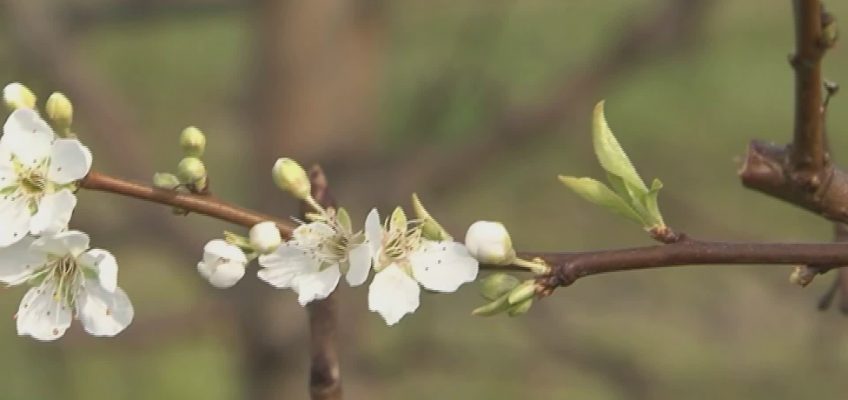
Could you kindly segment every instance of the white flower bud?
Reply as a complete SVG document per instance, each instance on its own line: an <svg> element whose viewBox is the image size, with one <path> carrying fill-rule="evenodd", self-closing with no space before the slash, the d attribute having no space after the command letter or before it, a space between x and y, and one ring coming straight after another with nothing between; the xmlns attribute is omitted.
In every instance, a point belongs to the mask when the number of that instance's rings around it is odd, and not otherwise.
<svg viewBox="0 0 848 400"><path fill-rule="evenodd" d="M515 260L516 256L509 234L505 227L500 222L481 221L477 221L469 227L465 239L465 244L472 256L482 263L497 265L509 265Z"/></svg>
<svg viewBox="0 0 848 400"><path fill-rule="evenodd" d="M282 241L280 232L275 223L270 221L265 221L255 225L250 229L249 236L250 245L255 250L261 254L269 254L276 250L281 245Z"/></svg>
<svg viewBox="0 0 848 400"><path fill-rule="evenodd" d="M184 183L197 183L205 180L207 173L205 165L201 160L195 157L187 157L182 159L178 165L178 174Z"/></svg>
<svg viewBox="0 0 848 400"><path fill-rule="evenodd" d="M279 188L289 192L297 199L304 200L311 197L311 184L305 170L294 160L287 158L279 158L273 167L272 172L272 177Z"/></svg>
<svg viewBox="0 0 848 400"><path fill-rule="evenodd" d="M3 98L7 107L12 110L23 108L34 109L36 105L36 96L29 88L20 83L16 82L15 83L11 83L5 86L3 90Z"/></svg>
<svg viewBox="0 0 848 400"><path fill-rule="evenodd" d="M204 248L203 260L197 264L198 272L214 286L218 288L228 288L233 286L244 276L247 259L244 253L237 246L230 244L223 240L217 239L209 242Z"/></svg>
<svg viewBox="0 0 848 400"><path fill-rule="evenodd" d="M73 117L73 106L69 99L63 94L59 92L54 92L48 99L45 106L47 115L60 129L68 129L72 123Z"/></svg>
<svg viewBox="0 0 848 400"><path fill-rule="evenodd" d="M184 154L189 157L201 157L204 153L206 145L206 138L202 131L192 125L183 130L180 137L180 145Z"/></svg>

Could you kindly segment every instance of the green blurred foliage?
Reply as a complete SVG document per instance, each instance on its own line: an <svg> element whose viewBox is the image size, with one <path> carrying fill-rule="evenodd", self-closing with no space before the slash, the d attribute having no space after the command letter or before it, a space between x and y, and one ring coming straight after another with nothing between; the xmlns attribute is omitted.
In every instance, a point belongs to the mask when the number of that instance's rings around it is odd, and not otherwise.
<svg viewBox="0 0 848 400"><path fill-rule="evenodd" d="M365 288L341 290L342 354L345 389L350 398L399 398L756 399L843 398L848 388L844 369L848 362L848 320L836 313L815 313L813 303L831 279L825 276L803 291L788 284L789 268L713 266L605 275L582 281L540 302L524 318L472 318L467 314L482 301L470 285L453 296L424 295L420 310L391 329L367 310ZM734 240L830 240L830 225L814 216L742 188L734 174L750 137L784 141L791 135L793 82L785 56L793 46L789 3L724 1L712 6L705 27L691 50L660 56L617 75L604 93L609 123L643 175L660 177L666 186L659 199L668 225L697 236ZM659 1L402 1L387 2L379 150L415 154L413 135L427 135L449 147L463 142L509 105L535 101L602 52L630 20L649 14ZM239 173L267 173L247 170L238 153L245 149L240 131L248 129L238 107L249 92L244 83L252 51L251 14L239 7L220 12L165 14L88 26L79 39L86 59L96 67L100 76L132 105L156 165L166 169L178 160L177 136L183 127L196 124L209 135L208 162L217 195L252 202L252 192L239 184ZM12 399L231 399L240 397L240 348L226 319L202 325L187 335L158 338L155 331L140 344L122 339L91 339L76 331L59 344L41 344L15 336L12 318L0 328L0 397ZM517 249L577 250L649 244L640 229L582 201L555 181L557 173L599 177L591 146L589 108L600 98L585 98L586 114L554 135L532 137L475 180L428 204L429 210L457 236L475 219L497 219L508 225ZM153 207L101 194L81 193L76 223L106 234L94 237L95 245L113 250L121 262L121 283L136 304L138 325L157 316L200 308L210 299L227 300L207 287L193 272L203 241L216 237L225 225L190 216L184 223L198 235L196 248L168 247L168 231L140 241L121 223L120 207ZM305 321L291 293L278 292L279 308L294 344L287 347L292 372L284 382L292 398L306 398ZM18 63L6 38L0 38L1 81L22 80L41 90L53 89ZM848 135L840 134L848 124L843 99L836 97L828 117L834 158L844 161ZM827 78L848 82L848 54L840 44L825 60ZM0 315L13 315L24 290L15 287L0 297ZM836 17L848 18L848 5L832 0L829 5ZM292 212L293 203L280 196L281 213ZM355 220L365 215L365 206L353 213ZM94 141L95 153L110 150ZM417 190L428 199L426 186Z"/></svg>

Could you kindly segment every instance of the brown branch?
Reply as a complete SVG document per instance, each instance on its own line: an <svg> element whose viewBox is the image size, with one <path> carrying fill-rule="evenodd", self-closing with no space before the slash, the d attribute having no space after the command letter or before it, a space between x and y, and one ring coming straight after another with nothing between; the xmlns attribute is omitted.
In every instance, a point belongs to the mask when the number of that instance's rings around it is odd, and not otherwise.
<svg viewBox="0 0 848 400"><path fill-rule="evenodd" d="M336 347L336 338L338 315L335 297L332 294L325 299L311 302L306 306L309 316L311 365L309 382L311 398L315 400L342 400L342 392L339 362ZM326 177L322 169L318 166L314 166L310 171L310 180L312 184L312 194L315 199L323 208L336 208L336 203L329 191ZM301 207L303 216L312 211L311 207L304 203Z"/></svg>
<svg viewBox="0 0 848 400"><path fill-rule="evenodd" d="M816 175L823 171L827 162L823 124L823 86L821 70L821 62L826 48L822 33L822 6L819 0L794 0L796 52L789 60L795 72L795 113L794 136L791 155L791 161L797 173L803 172L807 175L806 179L815 179Z"/></svg>
<svg viewBox="0 0 848 400"><path fill-rule="evenodd" d="M274 221L284 236L289 237L293 228L290 222L267 215L235 206L211 196L186 193L163 189L128 181L93 171L78 183L81 188L112 193L175 207L192 212L208 216L248 228L263 221Z"/></svg>
<svg viewBox="0 0 848 400"><path fill-rule="evenodd" d="M834 44L835 38L832 32L827 35L823 33L831 30L834 25L833 17L825 12L819 0L796 0L794 4L796 31L796 53L789 59L795 71L795 121L793 143L785 148L755 140L749 146L745 163L739 173L742 183L747 187L799 206L837 222L848 222L848 174L834 167L827 152L824 128L824 115L823 82L821 74L821 61L827 48Z"/></svg>
<svg viewBox="0 0 848 400"><path fill-rule="evenodd" d="M581 277L611 272L690 265L721 264L828 265L848 264L848 243L738 243L701 241L688 238L672 244L623 249L570 253L550 253L520 252L519 256L526 259L541 258L554 268L552 273L540 279L544 285L551 289L560 286L568 286Z"/></svg>

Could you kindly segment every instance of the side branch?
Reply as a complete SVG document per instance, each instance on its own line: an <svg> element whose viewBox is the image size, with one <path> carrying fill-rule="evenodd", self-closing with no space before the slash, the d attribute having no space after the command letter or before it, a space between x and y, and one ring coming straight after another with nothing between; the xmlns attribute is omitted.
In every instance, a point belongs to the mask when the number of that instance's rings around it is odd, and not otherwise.
<svg viewBox="0 0 848 400"><path fill-rule="evenodd" d="M823 33L822 15L823 9L819 0L794 0L795 22L795 33L796 49L790 60L795 72L795 113L794 136L791 156L793 165L798 172L809 175L810 179L822 171L828 163L825 146L823 112L823 85L821 73L821 61L827 46Z"/></svg>
<svg viewBox="0 0 848 400"><path fill-rule="evenodd" d="M281 219L238 207L211 196L186 193L163 189L128 181L93 171L78 183L80 188L112 193L147 201L171 206L192 212L205 215L248 228L263 221L274 221L284 236L289 237L293 229L290 223Z"/></svg>
<svg viewBox="0 0 848 400"><path fill-rule="evenodd" d="M559 286L568 286L578 279L586 276L619 271L691 265L720 264L762 264L785 265L843 265L848 263L848 243L803 244L799 243L737 243L701 241L688 239L672 244L625 249L570 253L537 253L523 252L518 255L523 258L541 258L554 268L550 275L541 278L543 284L552 289Z"/></svg>

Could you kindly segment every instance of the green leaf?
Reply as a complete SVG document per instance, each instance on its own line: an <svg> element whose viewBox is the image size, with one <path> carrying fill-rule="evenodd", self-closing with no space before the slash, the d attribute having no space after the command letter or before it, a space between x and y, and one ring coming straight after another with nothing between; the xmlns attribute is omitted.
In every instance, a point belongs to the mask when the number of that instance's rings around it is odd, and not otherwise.
<svg viewBox="0 0 848 400"><path fill-rule="evenodd" d="M658 195L659 191L663 186L662 182L658 179L654 179L649 192L639 198L645 208L644 216L649 225L645 228L650 228L660 226L665 226L658 204Z"/></svg>
<svg viewBox="0 0 848 400"><path fill-rule="evenodd" d="M644 225L645 222L641 215L625 200L603 183L594 179L585 177L581 178L566 176L559 176L560 181L579 195L585 199L593 203L604 207L614 212L624 216Z"/></svg>
<svg viewBox="0 0 848 400"><path fill-rule="evenodd" d="M595 106L593 117L593 144L596 155L602 167L610 174L619 177L630 187L638 193L647 193L648 189L610 129L604 115L604 102L602 101Z"/></svg>

